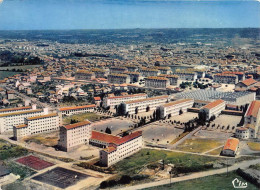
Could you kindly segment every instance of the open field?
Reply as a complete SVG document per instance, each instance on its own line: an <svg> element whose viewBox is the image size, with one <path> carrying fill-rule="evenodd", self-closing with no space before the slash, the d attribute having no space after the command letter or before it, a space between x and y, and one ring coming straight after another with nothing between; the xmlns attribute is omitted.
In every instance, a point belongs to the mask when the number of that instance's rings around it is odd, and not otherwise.
<svg viewBox="0 0 260 190"><path fill-rule="evenodd" d="M18 164L13 162L8 162L7 165L8 168L11 172L12 173L16 175L19 175L21 180L22 180L30 176L35 174L36 172L29 168Z"/></svg>
<svg viewBox="0 0 260 190"><path fill-rule="evenodd" d="M89 112L87 113L77 114L70 116L64 118L63 121L64 124L70 124L70 123L72 119L75 120L80 121L78 122L83 121L87 119L92 122L101 120L103 116L97 114L95 113Z"/></svg>
<svg viewBox="0 0 260 190"><path fill-rule="evenodd" d="M184 113L181 115L172 116L170 119L170 120L174 121L174 120L178 122L178 121L182 123L184 122L188 122L188 121L197 117L198 117L198 113L189 112L185 112L187 113Z"/></svg>
<svg viewBox="0 0 260 190"><path fill-rule="evenodd" d="M175 184L159 186L151 188L147 188L146 190L170 190L168 189L181 190L189 189L196 190L209 190L207 189L214 190L225 190L234 189L233 184L232 186L232 181L236 178L243 182L247 182L248 187L244 189L256 190L259 189L248 181L247 181L241 177L234 171L235 172L229 172L227 177L227 174L221 174L200 178L186 181L174 183Z"/></svg>
<svg viewBox="0 0 260 190"><path fill-rule="evenodd" d="M247 144L251 150L256 151L260 151L260 143L258 142L247 142Z"/></svg>
<svg viewBox="0 0 260 190"><path fill-rule="evenodd" d="M41 134L33 136L26 137L22 140L26 142L26 143L30 143L33 142L37 144L41 144L49 147L52 146L53 146L57 145L59 137L58 136L58 132L53 132L51 133Z"/></svg>
<svg viewBox="0 0 260 190"><path fill-rule="evenodd" d="M217 140L207 139L191 138L193 139L188 139L186 140L181 144L176 147L177 150L185 151L190 152L202 153L218 147L224 144L223 143L223 142Z"/></svg>
<svg viewBox="0 0 260 190"><path fill-rule="evenodd" d="M223 147L219 147L221 148L218 148L207 153L207 154L212 155L220 155L221 150L222 152Z"/></svg>
<svg viewBox="0 0 260 190"><path fill-rule="evenodd" d="M116 170L123 174L132 175L136 174L144 167L150 164L155 164L159 161L163 159L164 159L165 163L170 163L175 165L175 167L174 168L183 173L190 172L200 171L210 169L210 166L216 161L223 161L223 159L221 158L209 157L205 156L195 155L188 154L175 152L160 150L146 149L142 149L142 150L135 154L119 162L114 166Z"/></svg>
<svg viewBox="0 0 260 190"><path fill-rule="evenodd" d="M174 140L176 138L183 133L183 130L181 129L175 128L174 125L166 123L156 123L154 124L152 123L142 129L143 131L143 137L145 141L153 143L164 144L168 144Z"/></svg>
<svg viewBox="0 0 260 190"><path fill-rule="evenodd" d="M236 127L238 123L239 125L241 118L241 116L225 115L221 115L215 119L212 123L213 124L214 122L216 126L220 125L221 127L224 126L225 126L225 130L228 125L231 127L235 126Z"/></svg>

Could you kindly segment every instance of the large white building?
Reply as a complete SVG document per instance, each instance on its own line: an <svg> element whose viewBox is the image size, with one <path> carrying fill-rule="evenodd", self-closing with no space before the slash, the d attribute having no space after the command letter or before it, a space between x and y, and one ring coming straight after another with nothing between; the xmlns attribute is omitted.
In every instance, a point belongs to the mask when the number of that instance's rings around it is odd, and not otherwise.
<svg viewBox="0 0 260 190"><path fill-rule="evenodd" d="M87 70L78 70L75 74L75 79L78 80L91 80L95 78L95 73Z"/></svg>
<svg viewBox="0 0 260 190"><path fill-rule="evenodd" d="M91 122L87 120L85 121L84 121L60 127L60 138L58 144L58 145L62 150L66 151L70 151L76 148L81 145L88 144L91 137L91 130L92 132L91 126Z"/></svg>
<svg viewBox="0 0 260 190"><path fill-rule="evenodd" d="M100 164L104 166L109 167L114 164L125 158L130 156L135 153L139 151L143 146L142 132L140 131L138 131L121 138L120 138L114 142L109 143L109 146L103 150L100 151Z"/></svg>
<svg viewBox="0 0 260 190"><path fill-rule="evenodd" d="M20 112L16 112L4 114L0 114L0 133L2 133L8 131L13 131L13 126L15 126L19 125L24 124L24 119L26 118L33 117L37 116L44 115L48 114L48 108L43 108L45 109L39 109L24 111Z"/></svg>
<svg viewBox="0 0 260 190"><path fill-rule="evenodd" d="M199 112L205 112L206 116L206 120L208 120L214 115L216 118L221 112L221 111L225 109L225 101L221 99L217 100L216 100L202 107Z"/></svg>
<svg viewBox="0 0 260 190"><path fill-rule="evenodd" d="M236 129L236 137L243 139L256 138L257 138L257 134L259 129L260 119L260 101L258 100L254 100L256 101L252 101L247 110L244 117L244 127Z"/></svg>
<svg viewBox="0 0 260 190"><path fill-rule="evenodd" d="M103 107L107 107L109 106L113 107L122 103L123 102L136 100L143 99L147 98L147 94L133 94L131 95L117 96L109 97L105 97L103 103Z"/></svg>
<svg viewBox="0 0 260 190"><path fill-rule="evenodd" d="M187 71L188 72L182 71L178 72L173 73L178 76L180 80L187 81L195 81L197 79L197 75L196 73Z"/></svg>
<svg viewBox="0 0 260 190"><path fill-rule="evenodd" d="M28 136L37 134L50 132L59 130L59 121L60 119L58 114L56 113L52 113L50 114L44 115L26 118L24 120L24 124L13 126L13 134L15 139L18 140L21 138Z"/></svg>
<svg viewBox="0 0 260 190"><path fill-rule="evenodd" d="M192 99L182 99L167 103L156 108L160 110L160 117L163 118L169 115L173 116L178 115L179 115L181 109L182 113L187 112L187 109L192 107L194 103L194 100Z"/></svg>
<svg viewBox="0 0 260 190"><path fill-rule="evenodd" d="M35 104L31 106L20 107L10 108L0 109L0 114L6 114L10 113L19 112L31 110L36 110L36 106Z"/></svg>
<svg viewBox="0 0 260 190"><path fill-rule="evenodd" d="M75 114L79 114L89 112L93 112L95 107L97 106L94 104L90 104L92 105L77 106L71 107L67 107L59 108L59 110L62 114L62 116L66 116L64 115L69 116Z"/></svg>
<svg viewBox="0 0 260 190"><path fill-rule="evenodd" d="M161 74L160 77L164 77L168 79L169 79L170 83L170 85L174 86L178 86L178 81L179 77L177 75L165 74Z"/></svg>
<svg viewBox="0 0 260 190"><path fill-rule="evenodd" d="M164 77L151 76L146 78L145 79L145 87L154 88L166 88L170 86L170 83L169 79L168 79Z"/></svg>
<svg viewBox="0 0 260 190"><path fill-rule="evenodd" d="M144 112L148 110L155 110L157 106L164 104L169 100L169 96L165 95L164 96L160 96L154 97L138 100L130 101L122 103L123 109L124 114L129 113L127 114L132 114L140 112Z"/></svg>

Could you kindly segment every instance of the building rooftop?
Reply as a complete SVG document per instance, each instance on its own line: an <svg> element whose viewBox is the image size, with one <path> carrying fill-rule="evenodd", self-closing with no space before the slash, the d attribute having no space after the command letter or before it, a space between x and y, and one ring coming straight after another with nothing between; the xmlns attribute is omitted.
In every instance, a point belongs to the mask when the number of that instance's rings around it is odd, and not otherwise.
<svg viewBox="0 0 260 190"><path fill-rule="evenodd" d="M97 140L102 142L109 143L115 143L119 138L120 140L120 137L109 134L96 131L93 130L92 133L91 139Z"/></svg>
<svg viewBox="0 0 260 190"><path fill-rule="evenodd" d="M202 107L204 108L211 109L225 102L223 101L225 100L218 99L220 100L216 100L212 102L211 102L208 104Z"/></svg>
<svg viewBox="0 0 260 190"><path fill-rule="evenodd" d="M129 101L125 102L126 104L130 104L135 103L148 101L160 99L164 99L168 98L168 95L165 95L161 96L152 97L144 99Z"/></svg>
<svg viewBox="0 0 260 190"><path fill-rule="evenodd" d="M182 99L178 100L164 104L163 106L166 107L168 107L179 104L186 102L192 101L194 99Z"/></svg>
<svg viewBox="0 0 260 190"><path fill-rule="evenodd" d="M258 82L252 78L248 78L250 79L247 79L240 82L247 86L249 86Z"/></svg>
<svg viewBox="0 0 260 190"><path fill-rule="evenodd" d="M237 148L239 143L239 140L235 138L231 138L227 140L225 145L223 149L224 150L231 150L236 151Z"/></svg>
<svg viewBox="0 0 260 190"><path fill-rule="evenodd" d="M51 113L49 114L38 116L27 118L27 120L32 120L41 119L49 117L54 117L58 115L57 113Z"/></svg>
<svg viewBox="0 0 260 190"><path fill-rule="evenodd" d="M81 109L95 107L97 106L94 104L90 104L92 105L77 106L71 107L67 107L59 108L60 111L65 111L72 110Z"/></svg>
<svg viewBox="0 0 260 190"><path fill-rule="evenodd" d="M0 117L3 117L17 115L24 114L37 112L41 112L44 110L40 109L35 109L37 110L31 110L19 112L8 113L4 114L0 114Z"/></svg>
<svg viewBox="0 0 260 190"><path fill-rule="evenodd" d="M257 117L260 107L260 101L258 100L254 100L256 101L252 101L246 113L246 116L250 116Z"/></svg>
<svg viewBox="0 0 260 190"><path fill-rule="evenodd" d="M20 107L10 108L0 109L0 112L3 112L14 111L26 109L32 109L32 107L30 106L26 106L28 107Z"/></svg>
<svg viewBox="0 0 260 190"><path fill-rule="evenodd" d="M133 94L129 95L119 96L107 97L109 99L125 98L130 97L142 96L146 96L146 94Z"/></svg>
<svg viewBox="0 0 260 190"><path fill-rule="evenodd" d="M80 122L68 125L64 126L62 126L68 130L76 128L82 126L91 124L91 122L87 120Z"/></svg>
<svg viewBox="0 0 260 190"><path fill-rule="evenodd" d="M153 80L158 80L166 81L170 80L164 77L150 76L144 79Z"/></svg>

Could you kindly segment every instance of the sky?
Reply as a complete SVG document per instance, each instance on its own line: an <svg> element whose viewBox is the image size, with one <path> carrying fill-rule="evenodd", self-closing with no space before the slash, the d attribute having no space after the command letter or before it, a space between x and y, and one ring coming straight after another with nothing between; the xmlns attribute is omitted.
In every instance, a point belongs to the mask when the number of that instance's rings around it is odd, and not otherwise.
<svg viewBox="0 0 260 190"><path fill-rule="evenodd" d="M203 0L199 1L189 0L190 1L164 0L0 0L0 30L40 30L45 29L49 30L72 29L114 29L137 28L233 28L256 27L260 27L260 2L251 0L235 0L225 1L213 0L207 1Z"/></svg>

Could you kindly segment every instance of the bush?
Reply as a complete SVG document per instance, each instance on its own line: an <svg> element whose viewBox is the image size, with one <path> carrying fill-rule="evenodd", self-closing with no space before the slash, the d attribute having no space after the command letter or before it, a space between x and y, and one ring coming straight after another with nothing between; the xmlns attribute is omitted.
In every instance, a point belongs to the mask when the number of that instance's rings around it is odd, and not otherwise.
<svg viewBox="0 0 260 190"><path fill-rule="evenodd" d="M101 181L100 188L100 189L104 189L108 187L108 185L107 181L103 181L102 183Z"/></svg>
<svg viewBox="0 0 260 190"><path fill-rule="evenodd" d="M118 183L123 184L129 184L131 182L132 178L131 177L127 175L123 175L118 182Z"/></svg>

